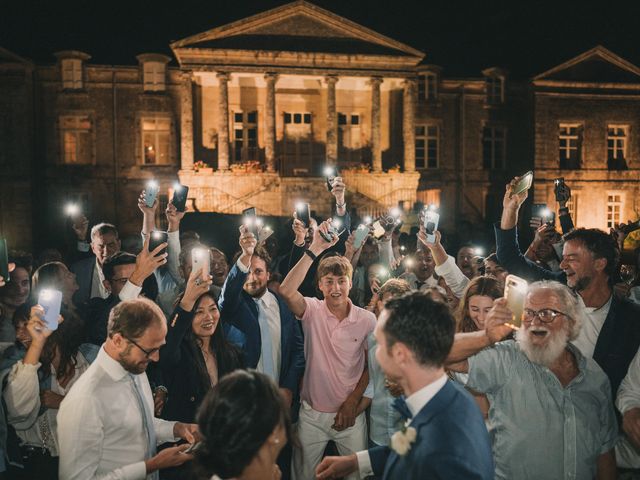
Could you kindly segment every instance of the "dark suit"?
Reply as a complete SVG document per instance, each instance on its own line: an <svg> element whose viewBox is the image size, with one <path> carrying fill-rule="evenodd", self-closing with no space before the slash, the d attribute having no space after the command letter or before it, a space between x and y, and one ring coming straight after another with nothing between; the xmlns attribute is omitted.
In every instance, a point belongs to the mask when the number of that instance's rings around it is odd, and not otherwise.
<svg viewBox="0 0 640 480"><path fill-rule="evenodd" d="M246 335L245 351L247 366L251 368L256 368L262 352L261 332L258 320L258 308L254 300L243 289L247 274L242 272L235 263L227 277L220 296L219 305L222 321L233 325ZM293 314L281 298L274 294L277 299L280 313L281 329L281 365L279 375L279 386L291 390L296 396L300 379L304 371L305 363L303 341L301 327Z"/></svg>
<svg viewBox="0 0 640 480"><path fill-rule="evenodd" d="M73 301L76 306L81 307L85 305L91 298L91 294L94 271L97 267L96 262L96 257L92 255L91 257L85 258L74 263L70 267L70 271L76 275L76 281L79 287L78 291L73 295Z"/></svg>
<svg viewBox="0 0 640 480"><path fill-rule="evenodd" d="M603 370L609 379L612 391L612 396L615 400L620 383L627 374L629 366L640 346L640 306L626 299L622 300L614 296L609 311L596 342L593 358ZM518 248L517 229L503 230L496 224L495 229L497 248L497 256L500 263L508 272L523 277L529 281L548 280L555 280L566 284L566 276L564 272L553 272L541 267L525 257Z"/></svg>
<svg viewBox="0 0 640 480"><path fill-rule="evenodd" d="M494 480L494 467L491 447L488 433L478 406L469 393L449 379L444 386L420 411L413 419L410 426L417 430L417 438L406 455L400 456L388 447L377 447L369 450L372 467L375 475L387 479L418 480L476 480Z"/></svg>

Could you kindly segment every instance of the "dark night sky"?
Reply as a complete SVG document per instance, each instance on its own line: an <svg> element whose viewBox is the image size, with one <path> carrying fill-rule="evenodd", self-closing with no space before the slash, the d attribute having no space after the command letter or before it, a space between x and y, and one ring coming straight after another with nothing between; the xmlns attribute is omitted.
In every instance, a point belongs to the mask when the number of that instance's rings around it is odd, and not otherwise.
<svg viewBox="0 0 640 480"><path fill-rule="evenodd" d="M640 1L533 1L420 1L316 0L315 4L426 52L428 62L444 66L446 76L478 76L482 68L501 65L520 78L534 75L600 44L640 66ZM178 0L174 2L86 0L82 2L0 0L0 46L38 62L53 63L52 51L76 48L92 55L92 63L115 64L136 64L135 55L144 52L170 53L168 43L286 3L282 1L212 0L208 1Z"/></svg>

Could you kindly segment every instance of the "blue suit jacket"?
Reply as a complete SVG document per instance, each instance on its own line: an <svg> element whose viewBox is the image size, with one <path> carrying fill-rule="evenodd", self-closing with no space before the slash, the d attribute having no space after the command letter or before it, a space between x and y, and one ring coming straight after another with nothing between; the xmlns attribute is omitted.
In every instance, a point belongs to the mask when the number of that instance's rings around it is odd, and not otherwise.
<svg viewBox="0 0 640 480"><path fill-rule="evenodd" d="M401 457L388 447L377 447L369 450L372 467L376 476L380 476L384 479L423 480L437 479L446 480L494 480L494 466L489 436L481 414L477 405L469 393L449 379L444 387L432 398L414 418L411 425L417 432L417 439L407 454Z"/></svg>
<svg viewBox="0 0 640 480"><path fill-rule="evenodd" d="M243 289L247 274L242 272L235 263L227 276L218 302L222 321L236 327L245 335L246 339L244 348L247 367L255 369L260 358L262 348L260 327L258 320L258 309L254 300ZM281 298L274 294L277 298L280 312L281 328L281 366L279 374L279 386L291 390L295 395L298 390L299 381L304 371L305 366L303 341L301 328L299 322Z"/></svg>

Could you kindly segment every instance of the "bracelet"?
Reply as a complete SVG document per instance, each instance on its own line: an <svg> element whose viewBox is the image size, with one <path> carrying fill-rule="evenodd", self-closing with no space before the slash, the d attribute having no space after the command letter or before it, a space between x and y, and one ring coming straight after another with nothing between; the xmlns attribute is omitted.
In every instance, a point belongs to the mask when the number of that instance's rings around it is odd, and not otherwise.
<svg viewBox="0 0 640 480"><path fill-rule="evenodd" d="M559 215L565 215L569 213L569 209L566 207L562 207L560 208L559 209Z"/></svg>
<svg viewBox="0 0 640 480"><path fill-rule="evenodd" d="M296 247L303 248L305 244L304 240L301 244L296 244L294 239L293 243Z"/></svg>
<svg viewBox="0 0 640 480"><path fill-rule="evenodd" d="M338 204L336 201L336 207L338 208L342 208L346 206L346 202L342 204Z"/></svg>
<svg viewBox="0 0 640 480"><path fill-rule="evenodd" d="M307 254L314 262L317 258L317 255L316 255L308 249L307 249L303 251L305 252L303 253Z"/></svg>

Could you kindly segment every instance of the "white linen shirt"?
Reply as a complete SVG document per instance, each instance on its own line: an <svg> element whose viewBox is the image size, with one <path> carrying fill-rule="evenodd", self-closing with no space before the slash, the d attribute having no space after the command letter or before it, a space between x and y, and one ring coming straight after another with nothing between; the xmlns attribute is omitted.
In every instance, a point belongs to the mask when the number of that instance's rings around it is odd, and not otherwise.
<svg viewBox="0 0 640 480"><path fill-rule="evenodd" d="M143 419L129 374L120 364L106 353L103 346L94 362L75 384L62 402L57 419L60 460L59 475L62 480L141 480L146 478L145 456L147 445L147 438L143 428ZM158 444L176 440L173 435L174 423L154 418L154 425ZM149 408L153 411L153 398L146 374L142 373L138 383L143 387L142 394Z"/></svg>
<svg viewBox="0 0 640 480"><path fill-rule="evenodd" d="M584 313L583 322L578 337L571 343L576 346L585 357L592 358L595 350L596 343L611 306L613 296L602 306L598 308L588 307L585 306L581 296L578 296L578 302Z"/></svg>

